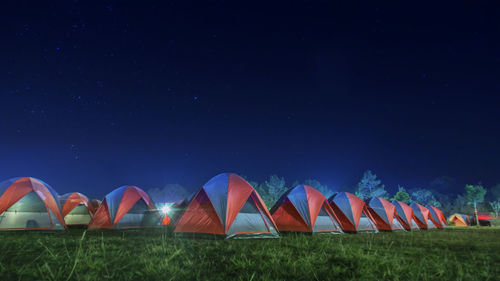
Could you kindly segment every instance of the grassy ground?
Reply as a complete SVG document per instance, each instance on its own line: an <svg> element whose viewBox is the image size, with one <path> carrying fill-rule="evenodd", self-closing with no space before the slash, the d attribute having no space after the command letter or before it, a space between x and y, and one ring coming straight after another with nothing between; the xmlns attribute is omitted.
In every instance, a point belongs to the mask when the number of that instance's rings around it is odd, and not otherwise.
<svg viewBox="0 0 500 281"><path fill-rule="evenodd" d="M487 228L471 227L403 233L390 233L343 235L288 235L278 239L244 240L214 240L177 238L162 230L131 231L125 232L108 232L73 230L67 233L0 232L0 280L7 280L382 280L500 280L500 228Z"/></svg>

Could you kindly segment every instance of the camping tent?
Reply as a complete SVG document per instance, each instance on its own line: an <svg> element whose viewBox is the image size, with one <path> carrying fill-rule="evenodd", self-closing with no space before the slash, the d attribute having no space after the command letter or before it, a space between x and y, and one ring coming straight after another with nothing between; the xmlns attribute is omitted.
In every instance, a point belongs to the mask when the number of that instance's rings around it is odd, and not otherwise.
<svg viewBox="0 0 500 281"><path fill-rule="evenodd" d="M378 197L373 197L369 202L367 206L370 213L373 219L378 230L389 231L406 231L398 220L396 214L396 210L395 206L388 201L382 198Z"/></svg>
<svg viewBox="0 0 500 281"><path fill-rule="evenodd" d="M77 192L67 193L59 197L60 203L62 206L62 214L64 218L65 222L67 226L88 225L92 217L93 211L93 207L86 196L82 194Z"/></svg>
<svg viewBox="0 0 500 281"><path fill-rule="evenodd" d="M64 230L66 226L62 215L58 195L52 187L40 180L29 177L22 177L20 178L14 178L0 183L0 230Z"/></svg>
<svg viewBox="0 0 500 281"><path fill-rule="evenodd" d="M446 220L441 210L433 206L427 205L426 207L429 211L429 217L436 226L436 227L441 228L446 227Z"/></svg>
<svg viewBox="0 0 500 281"><path fill-rule="evenodd" d="M371 216L367 209L366 205L359 197L347 192L340 192L330 197L328 200L332 208L338 219L343 231L348 232L378 232Z"/></svg>
<svg viewBox="0 0 500 281"><path fill-rule="evenodd" d="M417 203L413 203L410 205L413 211L413 218L421 230L422 229L429 229L436 228L435 224L432 221L429 217L429 210L425 207Z"/></svg>
<svg viewBox="0 0 500 281"><path fill-rule="evenodd" d="M279 231L303 232L312 233L343 233L338 223L335 215L328 202L326 197L317 190L310 186L306 185L299 185L285 192L270 211Z"/></svg>
<svg viewBox="0 0 500 281"><path fill-rule="evenodd" d="M127 229L140 228L157 227L160 223L160 217L154 203L150 199L148 195L141 189L135 186L123 186L116 189L107 195L105 197L89 224L88 229Z"/></svg>
<svg viewBox="0 0 500 281"><path fill-rule="evenodd" d="M463 227L471 225L471 221L469 216L462 214L454 213L456 214L451 215L448 220L451 222L455 223L455 226L458 226Z"/></svg>
<svg viewBox="0 0 500 281"><path fill-rule="evenodd" d="M400 201L393 201L392 203L395 207L397 217L402 226L407 230L419 230L418 226L413 218L413 211L411 207L405 203Z"/></svg>
<svg viewBox="0 0 500 281"><path fill-rule="evenodd" d="M255 189L241 177L235 174L228 173L224 173L216 176L211 179L197 192L176 224L174 231L176 233L209 234L218 235L227 238L260 237L277 237L278 235L275 224L267 208Z"/></svg>

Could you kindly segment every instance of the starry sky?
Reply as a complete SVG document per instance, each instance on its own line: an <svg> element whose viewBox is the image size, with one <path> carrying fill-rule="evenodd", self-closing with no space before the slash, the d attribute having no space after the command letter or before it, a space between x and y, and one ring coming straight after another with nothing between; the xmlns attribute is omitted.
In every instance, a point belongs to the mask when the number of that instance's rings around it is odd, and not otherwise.
<svg viewBox="0 0 500 281"><path fill-rule="evenodd" d="M328 1L290 1L261 5L238 1L205 1L201 3L186 1L63 1L48 3L44 1L13 1L0 10L0 180L18 176L33 176L48 182L60 193L78 191L98 198L120 185L133 184L146 189L179 182L193 191L217 173L231 171L261 182L271 174L283 175L289 184L296 180L317 179L336 190L356 185L365 169L372 169L392 193L400 183L408 188L426 188L435 177L446 176L456 179L456 185L449 192L463 189L464 184L481 182L487 186L500 182L500 8L492 4L438 4L434 2L390 5L370 1L333 4Z"/></svg>

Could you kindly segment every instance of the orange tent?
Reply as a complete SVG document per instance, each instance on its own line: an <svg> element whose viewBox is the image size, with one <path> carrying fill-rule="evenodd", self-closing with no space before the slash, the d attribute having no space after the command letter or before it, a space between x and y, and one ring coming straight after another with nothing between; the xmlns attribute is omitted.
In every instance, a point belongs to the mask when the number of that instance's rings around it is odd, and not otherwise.
<svg viewBox="0 0 500 281"><path fill-rule="evenodd" d="M154 204L143 190L135 186L123 186L116 189L107 195L105 197L89 224L88 229L121 229L142 228L155 227L159 226L161 218Z"/></svg>
<svg viewBox="0 0 500 281"><path fill-rule="evenodd" d="M373 197L369 202L367 207L376 225L378 230L383 231L405 231L405 230L397 218L396 207L388 201L382 198L378 197Z"/></svg>
<svg viewBox="0 0 500 281"><path fill-rule="evenodd" d="M412 207L413 213L413 218L421 230L422 229L434 229L437 227L434 223L430 218L430 211L425 207L417 203L412 203L410 206Z"/></svg>
<svg viewBox="0 0 500 281"><path fill-rule="evenodd" d="M447 227L446 226L446 219L442 211L436 207L428 205L428 206L425 207L429 210L429 219L431 219L434 224L439 228Z"/></svg>
<svg viewBox="0 0 500 281"><path fill-rule="evenodd" d="M77 192L64 194L60 198L60 202L62 206L62 214L64 218L65 222L67 226L88 225L92 217L93 211L93 207L90 202L86 196L82 194Z"/></svg>
<svg viewBox="0 0 500 281"><path fill-rule="evenodd" d="M367 208L366 204L359 198L353 194L346 192L341 192L331 196L328 200L332 208L338 219L343 231L348 232L378 232L373 219Z"/></svg>
<svg viewBox="0 0 500 281"><path fill-rule="evenodd" d="M279 231L305 232L310 233L342 233L336 217L328 202L326 197L317 190L310 186L306 185L298 185L285 193L277 202L271 210L272 216L277 226Z"/></svg>
<svg viewBox="0 0 500 281"><path fill-rule="evenodd" d="M396 214L396 216L403 227L407 230L419 230L419 228L414 219L414 216L413 211L411 207L405 203L400 201L395 200L391 203L395 206Z"/></svg>
<svg viewBox="0 0 500 281"><path fill-rule="evenodd" d="M179 219L173 232L177 233L213 234L222 236L226 238L255 237L277 237L276 225L265 205L255 189L241 177L235 174L225 173L216 176L207 182L196 194L189 204L186 210Z"/></svg>
<svg viewBox="0 0 500 281"><path fill-rule="evenodd" d="M456 214L451 215L448 220L451 222L455 223L455 227L456 226L464 227L470 225L470 220L469 216L461 214L456 213Z"/></svg>
<svg viewBox="0 0 500 281"><path fill-rule="evenodd" d="M40 180L29 177L22 177L20 178L14 178L0 183L0 230L63 230L66 228L58 199L58 195L52 187Z"/></svg>

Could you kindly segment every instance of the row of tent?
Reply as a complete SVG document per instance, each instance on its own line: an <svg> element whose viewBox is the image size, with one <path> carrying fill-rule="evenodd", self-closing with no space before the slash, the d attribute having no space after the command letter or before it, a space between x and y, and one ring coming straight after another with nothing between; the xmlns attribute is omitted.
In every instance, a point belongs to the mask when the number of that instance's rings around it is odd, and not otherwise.
<svg viewBox="0 0 500 281"><path fill-rule="evenodd" d="M52 187L40 180L28 177L16 178L0 183L0 230L63 230L69 225L86 225L90 229L123 229L157 227L161 225L170 225L176 234L206 234L227 237L277 237L279 232L336 233L351 232L405 231L421 229L442 228L446 226L446 220L441 210L431 206L426 207L415 203L408 205L399 201L390 202L382 198L375 197L366 203L351 193L343 192L338 193L328 199L316 189L307 185L299 185L287 191L269 210L255 189L237 174L225 173L215 176L210 180L188 200L179 205L182 210L173 219L167 214L163 215L144 191L135 186L123 186L114 190L104 197L102 201L91 200L79 193L68 193L60 197Z"/></svg>

